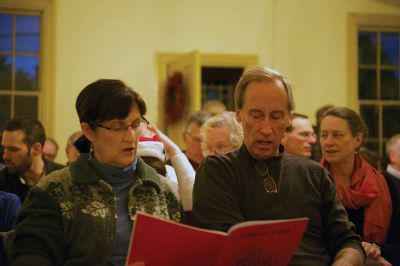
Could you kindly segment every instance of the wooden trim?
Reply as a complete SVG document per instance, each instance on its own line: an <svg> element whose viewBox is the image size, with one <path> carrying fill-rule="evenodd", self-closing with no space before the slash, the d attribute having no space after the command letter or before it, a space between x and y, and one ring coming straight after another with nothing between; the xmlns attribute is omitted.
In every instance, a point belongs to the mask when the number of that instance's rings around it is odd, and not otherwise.
<svg viewBox="0 0 400 266"><path fill-rule="evenodd" d="M200 58L201 65L197 67L242 67L246 69L258 65L258 56L254 54L234 54L212 53L202 53L198 51ZM170 53L156 52L155 57L157 67L158 89L158 117L157 124L160 129L165 130L165 119L163 107L164 101L164 89L165 83L167 79L167 65L171 62L176 60L180 57L189 53L183 53L179 52L175 53ZM198 91L196 97L199 99L201 99L201 91ZM201 80L196 81L201 85ZM197 103L195 108L201 108L199 107Z"/></svg>

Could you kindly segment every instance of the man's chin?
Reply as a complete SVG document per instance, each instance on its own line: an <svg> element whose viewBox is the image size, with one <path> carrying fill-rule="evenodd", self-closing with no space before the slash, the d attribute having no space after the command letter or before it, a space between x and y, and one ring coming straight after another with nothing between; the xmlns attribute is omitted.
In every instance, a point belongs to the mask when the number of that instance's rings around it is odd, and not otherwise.
<svg viewBox="0 0 400 266"><path fill-rule="evenodd" d="M277 155L277 154L276 150L275 152L271 150L267 150L263 149L264 150L257 149L252 152L249 152L253 155L252 156L259 160L264 160L268 159Z"/></svg>

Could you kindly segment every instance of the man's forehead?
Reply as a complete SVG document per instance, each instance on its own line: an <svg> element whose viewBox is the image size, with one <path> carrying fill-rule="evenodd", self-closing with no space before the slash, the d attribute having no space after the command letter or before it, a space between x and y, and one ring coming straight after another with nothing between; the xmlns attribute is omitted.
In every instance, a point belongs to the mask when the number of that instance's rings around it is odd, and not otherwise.
<svg viewBox="0 0 400 266"><path fill-rule="evenodd" d="M274 80L270 81L253 81L249 83L243 97L243 104L252 109L263 109L267 106L269 110L275 109L278 111L282 111L289 112L288 107L288 96L286 91L282 82L278 80Z"/></svg>
<svg viewBox="0 0 400 266"><path fill-rule="evenodd" d="M199 133L200 129L200 125L199 127L196 122L191 122L188 126L187 131L190 133Z"/></svg>
<svg viewBox="0 0 400 266"><path fill-rule="evenodd" d="M4 146L27 145L26 144L24 141L25 137L25 133L21 130L16 130L14 131L4 131L2 137L1 145Z"/></svg>
<svg viewBox="0 0 400 266"><path fill-rule="evenodd" d="M292 124L293 128L302 127L311 127L312 129L312 125L309 119L301 117L294 117L296 118L292 118Z"/></svg>

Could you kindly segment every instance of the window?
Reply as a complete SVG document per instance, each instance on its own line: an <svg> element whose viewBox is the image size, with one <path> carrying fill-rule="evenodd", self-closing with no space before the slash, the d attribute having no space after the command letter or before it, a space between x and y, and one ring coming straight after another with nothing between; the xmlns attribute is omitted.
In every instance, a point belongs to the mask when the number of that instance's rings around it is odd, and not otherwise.
<svg viewBox="0 0 400 266"><path fill-rule="evenodd" d="M361 115L366 123L369 130L369 135L365 142L365 146L370 149L377 152L385 161L385 144L388 138L397 133L400 133L400 29L400 25L390 27L382 25L378 26L367 26L359 25L358 30L357 46L358 50L358 87L357 85L359 109Z"/></svg>
<svg viewBox="0 0 400 266"><path fill-rule="evenodd" d="M40 61L40 42L41 20L40 13L4 12L0 11L0 103L0 128L4 127L4 122L13 117L21 115L28 115L39 119L39 105L41 101L42 91L39 81L39 75L41 66Z"/></svg>

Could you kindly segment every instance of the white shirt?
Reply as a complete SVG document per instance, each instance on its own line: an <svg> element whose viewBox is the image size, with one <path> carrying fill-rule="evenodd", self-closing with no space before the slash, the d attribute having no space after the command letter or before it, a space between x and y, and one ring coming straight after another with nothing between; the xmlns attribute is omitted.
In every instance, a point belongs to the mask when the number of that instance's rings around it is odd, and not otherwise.
<svg viewBox="0 0 400 266"><path fill-rule="evenodd" d="M395 177L399 179L400 179L400 171L396 169L392 166L389 163L386 170L386 171Z"/></svg>

